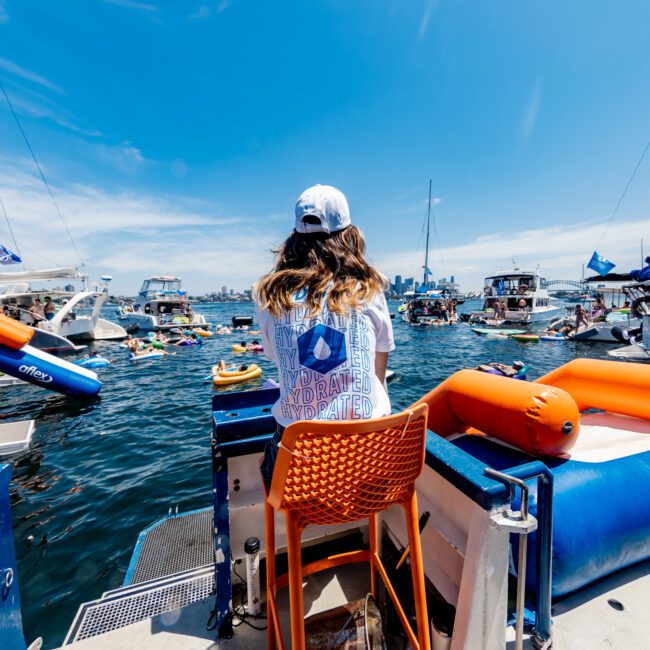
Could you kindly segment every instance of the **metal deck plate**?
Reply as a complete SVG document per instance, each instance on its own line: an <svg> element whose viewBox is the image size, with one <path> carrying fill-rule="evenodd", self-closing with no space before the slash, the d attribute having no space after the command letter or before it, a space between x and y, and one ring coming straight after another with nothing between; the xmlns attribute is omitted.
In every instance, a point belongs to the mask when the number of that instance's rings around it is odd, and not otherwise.
<svg viewBox="0 0 650 650"><path fill-rule="evenodd" d="M175 581L139 591L133 587L135 594L120 594L82 605L64 642L67 645L116 630L170 611L177 610L188 605L208 598L214 594L214 569L210 566Z"/></svg>
<svg viewBox="0 0 650 650"><path fill-rule="evenodd" d="M170 518L148 530L140 547L132 577L129 584L135 584L156 579L213 563L213 512L211 507L195 512Z"/></svg>

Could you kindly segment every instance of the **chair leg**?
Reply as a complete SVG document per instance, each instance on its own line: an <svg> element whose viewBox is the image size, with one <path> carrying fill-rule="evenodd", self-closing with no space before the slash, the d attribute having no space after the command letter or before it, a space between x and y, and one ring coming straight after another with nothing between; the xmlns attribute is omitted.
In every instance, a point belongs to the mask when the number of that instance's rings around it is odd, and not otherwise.
<svg viewBox="0 0 650 650"><path fill-rule="evenodd" d="M414 492L409 502L404 505L407 523L413 589L417 622L417 633L420 650L430 650L429 622L427 608L421 543L419 531L417 498Z"/></svg>
<svg viewBox="0 0 650 650"><path fill-rule="evenodd" d="M267 626L268 650L274 650L276 646L276 634L281 633L276 628L273 613L272 615L273 607L272 603L275 603L275 541L274 518L274 510L265 500L265 523L266 545L266 579L267 601Z"/></svg>
<svg viewBox="0 0 650 650"><path fill-rule="evenodd" d="M288 577L290 597L292 650L305 650L304 607L303 598L302 575L301 542L302 529L298 527L291 513L286 512L286 524L288 555Z"/></svg>
<svg viewBox="0 0 650 650"><path fill-rule="evenodd" d="M377 601L377 576L375 558L377 552L378 544L377 545L378 540L377 521L376 515L372 514L369 518L368 522L369 528L369 542L370 558L369 562L370 568L371 590L373 596Z"/></svg>

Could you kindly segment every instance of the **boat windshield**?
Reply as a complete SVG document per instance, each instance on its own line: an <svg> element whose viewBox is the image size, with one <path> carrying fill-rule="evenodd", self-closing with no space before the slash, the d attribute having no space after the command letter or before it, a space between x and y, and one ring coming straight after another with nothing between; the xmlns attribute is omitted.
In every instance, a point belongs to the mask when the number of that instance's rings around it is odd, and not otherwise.
<svg viewBox="0 0 650 650"><path fill-rule="evenodd" d="M504 275L486 278L486 287L490 287L495 295L512 294L522 294L537 290L537 278L533 275Z"/></svg>
<svg viewBox="0 0 650 650"><path fill-rule="evenodd" d="M181 280L177 278L152 278L145 281L142 288L141 293L145 295L147 299L177 297L185 295L181 288Z"/></svg>

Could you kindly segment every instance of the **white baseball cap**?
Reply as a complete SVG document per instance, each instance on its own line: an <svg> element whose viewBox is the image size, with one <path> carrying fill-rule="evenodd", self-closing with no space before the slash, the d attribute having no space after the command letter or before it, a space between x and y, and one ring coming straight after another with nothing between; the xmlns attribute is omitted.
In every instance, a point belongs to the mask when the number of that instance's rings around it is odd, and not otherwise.
<svg viewBox="0 0 650 650"><path fill-rule="evenodd" d="M334 187L326 185L316 185L307 189L300 195L295 208L295 231L302 233L314 233L323 232L328 234L342 230L351 225L350 213L347 200L343 193Z"/></svg>

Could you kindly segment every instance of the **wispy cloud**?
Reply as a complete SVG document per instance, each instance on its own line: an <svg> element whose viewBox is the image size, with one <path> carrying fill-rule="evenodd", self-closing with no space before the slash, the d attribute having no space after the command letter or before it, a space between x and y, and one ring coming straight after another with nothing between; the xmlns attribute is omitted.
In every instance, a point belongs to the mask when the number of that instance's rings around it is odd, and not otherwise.
<svg viewBox="0 0 650 650"><path fill-rule="evenodd" d="M271 250L282 236L268 227L268 216L254 217L228 214L215 203L199 202L176 196L159 196L144 192L112 191L86 184L53 184L53 192L85 260L93 274L112 273L115 291L134 292L142 276L162 272L176 273L192 281L187 286L194 291L204 291L225 284L245 288L271 267ZM23 242L30 248L24 258L31 267L43 266L45 257L62 264L75 264L76 258L44 187L28 166L0 160L0 195L11 219L19 245ZM0 223L0 244L8 237L4 224ZM258 222L267 224L260 230Z"/></svg>
<svg viewBox="0 0 650 650"><path fill-rule="evenodd" d="M188 21L193 22L202 22L208 20L210 17L212 12L209 6L205 4L203 4L198 7L196 11L191 14L187 17Z"/></svg>
<svg viewBox="0 0 650 650"><path fill-rule="evenodd" d="M523 117L522 126L522 134L524 143L528 142L534 131L537 123L542 93L542 83L538 80L535 84L528 99Z"/></svg>
<svg viewBox="0 0 650 650"><path fill-rule="evenodd" d="M40 75L24 68L7 59L0 57L0 69L10 74L41 86L51 91L61 95L65 94L63 90L57 85ZM0 4L0 17L1 15L2 8Z"/></svg>
<svg viewBox="0 0 650 650"><path fill-rule="evenodd" d="M99 137L103 135L100 131L83 126L67 111L59 106L56 102L39 92L19 86L17 91L7 90L13 106L18 113L36 118L49 120L61 127L75 134L93 138ZM4 99L0 104L0 110L6 109L6 103L3 107Z"/></svg>
<svg viewBox="0 0 650 650"><path fill-rule="evenodd" d="M460 275L464 286L478 288L483 277L499 269L512 267L512 257L519 265L533 267L539 263L543 273L553 279L575 279L580 276L581 264L587 262L603 230L603 222L594 222L556 226L512 232L501 232L477 237L462 245L442 248L433 252L435 276L443 275L443 261L446 273ZM650 216L636 220L614 222L608 231L607 237L600 252L615 263L622 272L639 266L638 243L641 237L650 231ZM420 273L421 262L414 260L413 250L374 256L374 261L385 273L392 274L409 272Z"/></svg>
<svg viewBox="0 0 650 650"><path fill-rule="evenodd" d="M145 162L147 162L140 149L127 141L117 145L99 144L95 145L95 150L100 159L110 164L121 171L131 174L140 169Z"/></svg>
<svg viewBox="0 0 650 650"><path fill-rule="evenodd" d="M426 0L425 6L420 22L418 33L418 40L422 40L426 34L428 29L431 17L435 9L437 4L437 0Z"/></svg>
<svg viewBox="0 0 650 650"><path fill-rule="evenodd" d="M126 8L131 9L142 11L150 13L159 13L159 7L155 5L147 3L138 2L134 0L100 0L104 3Z"/></svg>
<svg viewBox="0 0 650 650"><path fill-rule="evenodd" d="M188 22L204 22L210 19L212 16L217 15L225 11L233 4L234 0L220 0L220 3L215 3L215 7L213 10L210 4L206 3L200 4L196 10L187 17Z"/></svg>

